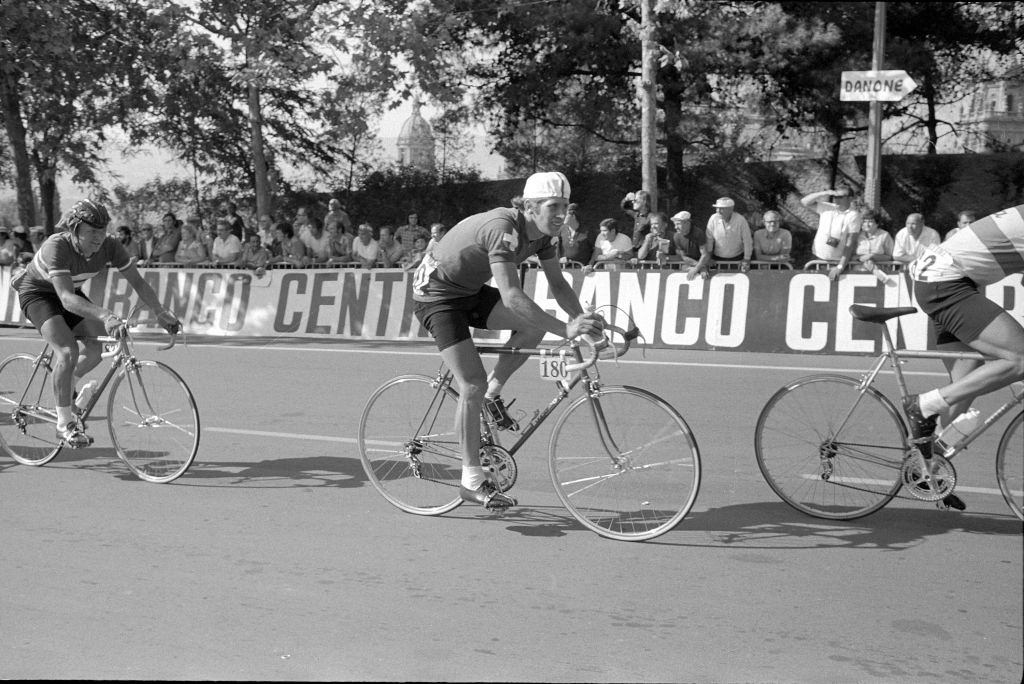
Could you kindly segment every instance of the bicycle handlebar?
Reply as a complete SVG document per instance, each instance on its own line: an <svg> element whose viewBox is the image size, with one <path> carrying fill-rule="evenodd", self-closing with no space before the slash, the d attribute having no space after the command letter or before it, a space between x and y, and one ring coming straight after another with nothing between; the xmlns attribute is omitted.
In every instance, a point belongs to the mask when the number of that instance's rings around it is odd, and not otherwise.
<svg viewBox="0 0 1024 684"><path fill-rule="evenodd" d="M579 338L584 343L591 348L590 358L585 358L582 362L566 365L566 372L574 372L588 368L596 364L597 360L602 357L602 353L610 352L604 357L614 359L622 356L630 349L632 341L640 336L639 328L635 326L628 330L607 323L604 330L617 333L622 337L623 341L622 345L616 345L608 336L604 335L595 340L585 335Z"/></svg>
<svg viewBox="0 0 1024 684"><path fill-rule="evenodd" d="M119 334L116 336L98 336L96 339L102 343L107 344L116 344L120 345L124 340L131 337L129 330L129 325L127 321L123 321L119 329ZM163 351L171 349L175 346L177 337L177 332L173 333L168 332L169 341L165 346L158 347L158 351ZM101 358L108 358L117 354L121 350L119 345L118 349L102 352Z"/></svg>

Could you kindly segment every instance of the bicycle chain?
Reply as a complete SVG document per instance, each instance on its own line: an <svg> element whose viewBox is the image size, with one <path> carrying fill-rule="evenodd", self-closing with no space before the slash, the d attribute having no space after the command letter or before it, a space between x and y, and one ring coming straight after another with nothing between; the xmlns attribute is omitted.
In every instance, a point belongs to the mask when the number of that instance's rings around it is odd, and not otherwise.
<svg viewBox="0 0 1024 684"><path fill-rule="evenodd" d="M938 502L954 490L956 482L956 473L955 469L950 461L941 456L933 456L932 459L941 459L937 466L941 469L949 469L941 476L935 476L942 483L937 494L930 490L924 491L915 486L917 482L911 484L906 480L905 469L908 465L907 461L915 456L911 455L905 459L904 464L901 468L901 480L904 486L910 491L911 495L899 493L894 494L892 498L914 501L920 500ZM876 495L883 494L877 490L839 482L835 482L827 478L821 479L835 486ZM927 496L920 496L916 493L920 492Z"/></svg>

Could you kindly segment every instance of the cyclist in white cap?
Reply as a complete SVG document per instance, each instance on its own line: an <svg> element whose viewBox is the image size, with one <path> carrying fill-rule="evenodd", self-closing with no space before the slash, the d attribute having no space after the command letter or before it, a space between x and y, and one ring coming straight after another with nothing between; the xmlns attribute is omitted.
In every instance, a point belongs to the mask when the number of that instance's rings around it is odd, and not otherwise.
<svg viewBox="0 0 1024 684"><path fill-rule="evenodd" d="M515 505L515 500L499 491L486 477L479 460L481 408L501 429L517 429L499 395L507 379L525 362L526 357L500 356L491 373L487 373L473 341L470 327L514 331L506 345L515 348L535 348L547 332L570 339L582 334L600 334L604 323L598 314L586 313L573 290L560 273L555 242L565 219L570 192L569 180L560 172L546 172L530 175L525 184L522 209L500 208L468 217L453 227L424 257L414 276L413 291L417 319L434 336L443 360L455 376L459 392L456 422L462 453L462 476L460 494L464 500L484 505L487 509L500 509ZM546 312L526 295L519 277L518 266L531 255L537 256L554 298L569 317L568 324ZM497 288L485 284L493 277Z"/></svg>

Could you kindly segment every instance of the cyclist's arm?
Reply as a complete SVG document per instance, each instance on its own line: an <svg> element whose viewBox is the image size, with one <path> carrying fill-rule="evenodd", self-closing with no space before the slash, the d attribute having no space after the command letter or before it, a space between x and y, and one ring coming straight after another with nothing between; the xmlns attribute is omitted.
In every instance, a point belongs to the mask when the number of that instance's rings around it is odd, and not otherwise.
<svg viewBox="0 0 1024 684"><path fill-rule="evenodd" d="M548 284L549 290L560 307L572 318L585 312L574 290L564 279L559 263L556 257L539 261Z"/></svg>
<svg viewBox="0 0 1024 684"><path fill-rule="evenodd" d="M175 316L164 308L160 302L158 296L146 280L141 275L136 267L133 263L124 270L121 273L129 283L142 301L148 307L162 319L168 317L172 319L177 320Z"/></svg>
<svg viewBox="0 0 1024 684"><path fill-rule="evenodd" d="M491 271L505 307L515 315L534 327L562 337L571 337L569 326L545 311L526 295L522 288L517 267L511 262L491 262ZM566 306L558 299L556 282L562 279L560 275L553 283L549 275L549 283L556 295L556 299L562 307Z"/></svg>
<svg viewBox="0 0 1024 684"><path fill-rule="evenodd" d="M51 274L51 281L63 307L68 311L81 317L105 322L106 320L117 317L113 312L106 308L92 302L76 293L71 275L65 274Z"/></svg>

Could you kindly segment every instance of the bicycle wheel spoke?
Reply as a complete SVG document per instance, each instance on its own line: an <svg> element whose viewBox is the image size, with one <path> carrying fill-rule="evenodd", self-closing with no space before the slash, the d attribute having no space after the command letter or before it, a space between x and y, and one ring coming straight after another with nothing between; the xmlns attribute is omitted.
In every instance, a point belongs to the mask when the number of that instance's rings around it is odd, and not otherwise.
<svg viewBox="0 0 1024 684"><path fill-rule="evenodd" d="M140 478L153 482L170 482L183 474L195 458L199 441L199 416L193 397L185 384L173 370L158 362L142 361L124 371L113 384L108 407L108 421L112 439L120 457ZM167 420L167 416L176 416L176 421Z"/></svg>
<svg viewBox="0 0 1024 684"><path fill-rule="evenodd" d="M656 396L639 389L624 387L603 387L598 394L599 412L589 405L589 395L577 399L562 415L553 430L549 450L551 476L556 491L569 512L585 526L603 536L621 540L643 540L661 535L675 527L693 505L699 488L700 472L699 452L687 426L674 410Z"/></svg>
<svg viewBox="0 0 1024 684"><path fill-rule="evenodd" d="M454 432L456 397L449 389L439 392L432 378L411 375L398 377L386 383L371 396L361 418L359 432L360 457L369 482L392 504L407 512L424 515L438 515L453 509L462 502L457 493L461 475L461 452L458 438Z"/></svg>
<svg viewBox="0 0 1024 684"><path fill-rule="evenodd" d="M901 420L893 407L870 388L861 395L859 381L840 376L811 376L780 390L763 409L755 432L755 451L760 469L768 484L786 503L807 514L822 518L851 519L865 515L885 505L898 491L900 484L900 467L905 451L904 433Z"/></svg>

